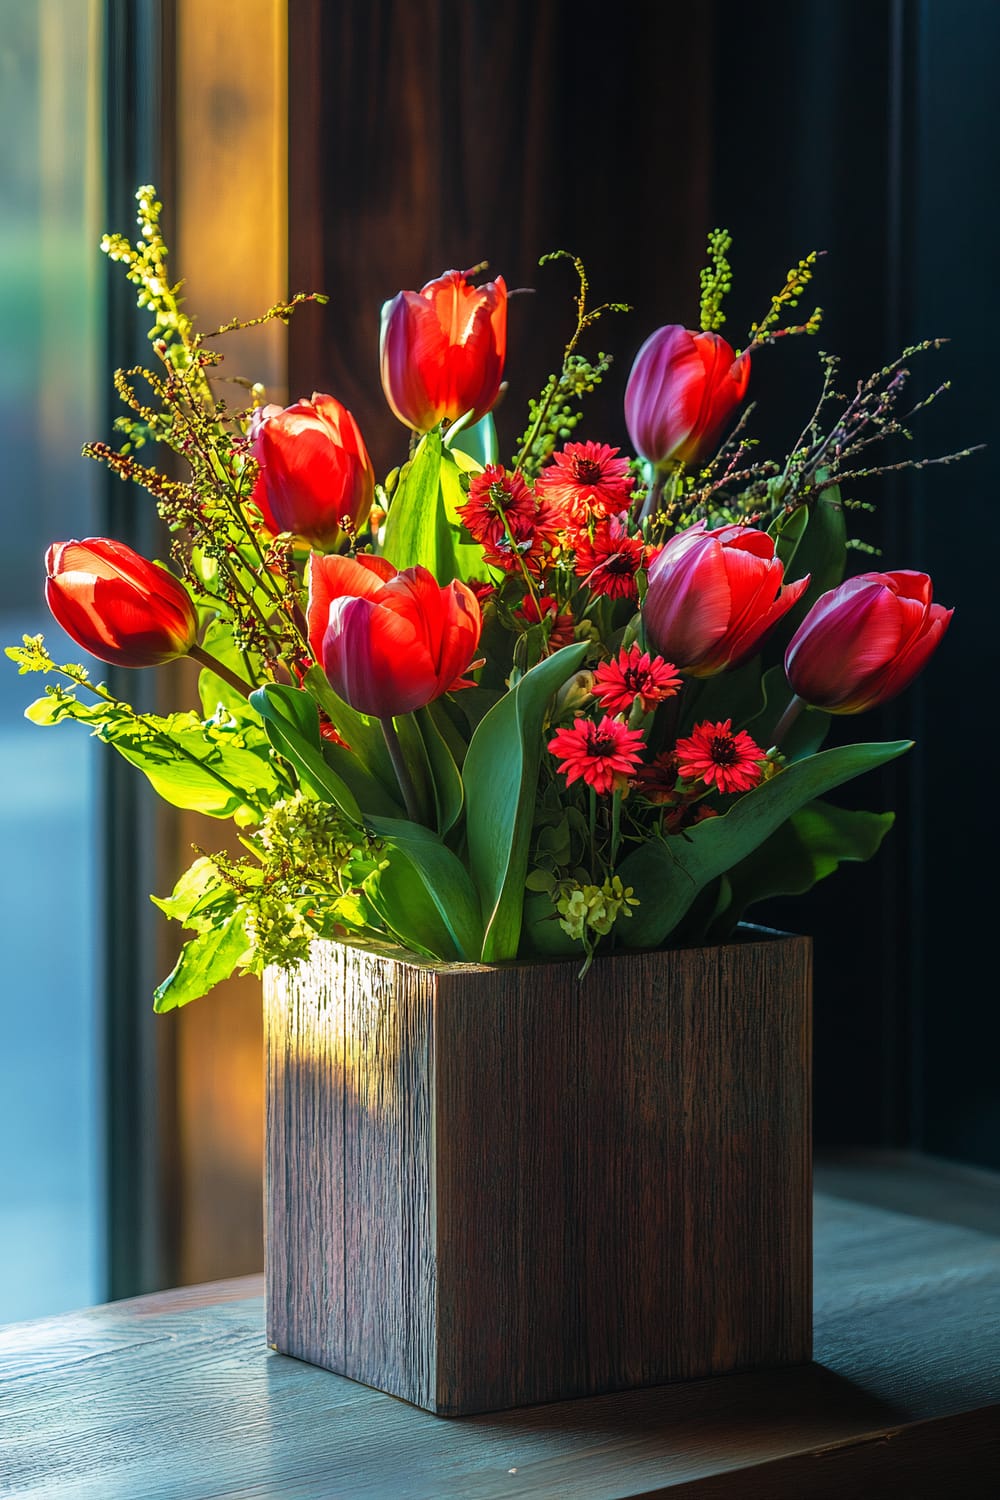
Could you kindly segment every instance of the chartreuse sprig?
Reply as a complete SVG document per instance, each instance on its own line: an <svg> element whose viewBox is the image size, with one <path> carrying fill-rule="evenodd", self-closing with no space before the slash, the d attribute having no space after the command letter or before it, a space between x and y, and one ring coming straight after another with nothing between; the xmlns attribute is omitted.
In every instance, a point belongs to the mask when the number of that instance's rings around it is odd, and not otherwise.
<svg viewBox="0 0 1000 1500"><path fill-rule="evenodd" d="M700 271L701 298L700 311L700 326L703 331L719 331L726 319L722 309L723 298L732 288L732 273L727 254L732 245L732 236L725 229L714 229L708 236L709 264Z"/></svg>
<svg viewBox="0 0 1000 1500"><path fill-rule="evenodd" d="M582 397L597 388L612 363L610 357L601 352L593 364L575 352L582 335L596 324L606 312L631 312L630 304L612 302L588 308L589 282L582 260L568 251L560 250L541 256L540 265L563 259L571 261L578 277L578 289L575 297L576 321L573 332L564 350L560 372L550 376L538 399L529 400L529 419L527 428L518 440L518 452L511 468L527 477L535 477L552 453L557 443L567 441L581 417L572 410Z"/></svg>

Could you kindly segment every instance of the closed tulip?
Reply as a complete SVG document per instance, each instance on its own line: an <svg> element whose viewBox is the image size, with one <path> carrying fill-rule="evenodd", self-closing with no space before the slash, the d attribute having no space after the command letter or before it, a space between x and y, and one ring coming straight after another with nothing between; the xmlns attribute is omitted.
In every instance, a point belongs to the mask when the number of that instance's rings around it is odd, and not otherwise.
<svg viewBox="0 0 1000 1500"><path fill-rule="evenodd" d="M715 332L694 332L673 324L657 329L640 348L630 372L625 395L625 421L635 451L657 468L693 463L709 455L746 392L750 373L749 354L736 356L731 346Z"/></svg>
<svg viewBox="0 0 1000 1500"><path fill-rule="evenodd" d="M648 641L657 652L693 677L707 677L742 663L755 653L769 632L800 597L809 583L808 576L784 586L782 562L775 556L772 538L753 527L735 524L707 530L702 521L672 537L651 564L642 612Z"/></svg>
<svg viewBox="0 0 1000 1500"><path fill-rule="evenodd" d="M475 423L493 407L499 392L505 360L507 320L507 290L502 277L478 287L471 286L463 273L452 270L426 284L419 292L403 290L383 305L381 321L380 364L382 385L389 406L400 421L420 434L428 431L444 420L453 421L470 410Z"/></svg>
<svg viewBox="0 0 1000 1500"><path fill-rule="evenodd" d="M805 702L834 714L856 714L885 702L907 687L934 651L948 627L954 611L932 601L932 583L927 574L906 570L885 573L872 572L854 576L817 599L789 644L785 659L785 672L795 694Z"/></svg>
<svg viewBox="0 0 1000 1500"><path fill-rule="evenodd" d="M270 529L292 534L320 548L334 548L343 536L342 521L346 517L357 530L367 521L374 498L374 470L362 436L353 416L342 404L330 396L315 392L310 400L303 399L256 422L252 430L254 455L261 467L253 497Z"/></svg>
<svg viewBox="0 0 1000 1500"><path fill-rule="evenodd" d="M167 569L147 560L123 543L105 538L90 538L53 544L46 553L46 601L56 621L90 655L110 664L137 668L157 665L187 655L196 642L197 620L194 606L183 584Z"/></svg>
<svg viewBox="0 0 1000 1500"><path fill-rule="evenodd" d="M397 573L384 559L312 555L309 565L308 625L310 641L336 693L359 712L385 720L416 710L451 690L474 685L463 676L472 663L481 632L481 612L474 593L458 580L442 588L425 568L417 566Z"/></svg>

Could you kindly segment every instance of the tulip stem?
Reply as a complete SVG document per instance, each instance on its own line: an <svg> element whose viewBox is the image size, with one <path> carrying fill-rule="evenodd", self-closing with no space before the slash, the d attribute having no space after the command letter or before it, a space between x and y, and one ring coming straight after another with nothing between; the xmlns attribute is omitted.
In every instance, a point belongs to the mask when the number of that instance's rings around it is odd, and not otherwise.
<svg viewBox="0 0 1000 1500"><path fill-rule="evenodd" d="M649 488L639 513L638 522L640 526L657 512L664 487L666 476L661 472L657 472Z"/></svg>
<svg viewBox="0 0 1000 1500"><path fill-rule="evenodd" d="M803 709L806 705L805 700L794 693L773 731L772 739L774 747L779 747L782 740Z"/></svg>
<svg viewBox="0 0 1000 1500"><path fill-rule="evenodd" d="M200 646L196 644L190 648L188 655L202 666L218 676L243 696L247 697L253 689L253 684L247 682L238 677L231 669L214 657Z"/></svg>
<svg viewBox="0 0 1000 1500"><path fill-rule="evenodd" d="M415 788L392 717L386 717L379 720L403 799L408 818L418 824L421 820Z"/></svg>

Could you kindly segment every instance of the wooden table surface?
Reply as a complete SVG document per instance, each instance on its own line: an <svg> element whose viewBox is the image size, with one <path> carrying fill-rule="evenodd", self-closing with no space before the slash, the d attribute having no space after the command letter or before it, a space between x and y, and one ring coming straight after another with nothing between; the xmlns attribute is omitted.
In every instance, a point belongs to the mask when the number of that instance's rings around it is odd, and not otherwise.
<svg viewBox="0 0 1000 1500"><path fill-rule="evenodd" d="M995 1177L924 1160L885 1157L834 1162L817 1170L815 1356L811 1365L459 1419L441 1418L265 1348L261 1277L177 1290L0 1329L0 1495L51 1500L197 1500L249 1497L266 1500L613 1500L655 1496L776 1500L872 1497L955 1500L1000 1496L1000 1194Z"/></svg>

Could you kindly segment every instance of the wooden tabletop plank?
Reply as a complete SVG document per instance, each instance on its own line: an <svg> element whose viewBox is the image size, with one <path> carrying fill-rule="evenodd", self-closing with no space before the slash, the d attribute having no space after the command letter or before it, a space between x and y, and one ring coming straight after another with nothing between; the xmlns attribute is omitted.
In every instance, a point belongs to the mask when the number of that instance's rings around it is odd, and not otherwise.
<svg viewBox="0 0 1000 1500"><path fill-rule="evenodd" d="M760 1497L891 1494L891 1475L908 1473L906 1495L939 1496L943 1461L962 1476L962 1500L1000 1492L1000 1236L822 1193L816 1199L816 1354L811 1365L459 1419L440 1419L343 1378L270 1352L265 1346L260 1277L173 1291L0 1330L0 1496L71 1500L429 1500L608 1500L655 1495ZM868 1492L858 1475L874 1475Z"/></svg>

